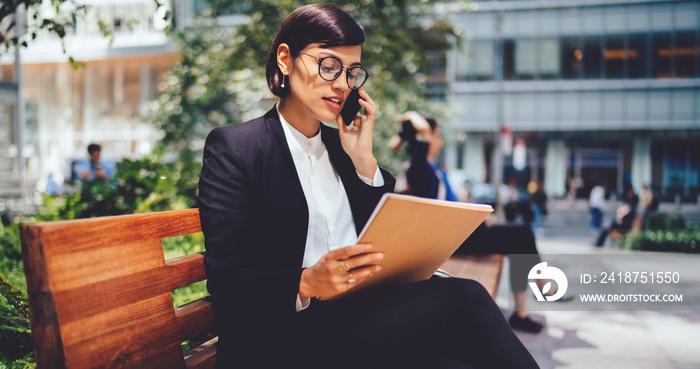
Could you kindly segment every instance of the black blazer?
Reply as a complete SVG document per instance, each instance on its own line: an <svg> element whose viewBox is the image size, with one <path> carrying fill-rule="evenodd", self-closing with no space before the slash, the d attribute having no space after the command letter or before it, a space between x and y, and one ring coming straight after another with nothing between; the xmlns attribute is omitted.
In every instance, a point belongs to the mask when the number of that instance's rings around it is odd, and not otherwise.
<svg viewBox="0 0 700 369"><path fill-rule="evenodd" d="M308 224L308 210L305 198L277 111L273 108L262 117L243 124L214 129L207 138L204 150L203 166L199 184L199 203L206 248L204 260L208 281L208 289L212 297L219 328L217 368L245 367L289 367L290 360L296 359L299 328L296 324L297 314L295 310ZM321 134L332 164L343 182L351 207L357 231L361 230L382 195L393 190L395 181L391 174L380 168L386 185L379 187L368 186L359 179L351 160L342 148L337 130L321 124Z"/></svg>

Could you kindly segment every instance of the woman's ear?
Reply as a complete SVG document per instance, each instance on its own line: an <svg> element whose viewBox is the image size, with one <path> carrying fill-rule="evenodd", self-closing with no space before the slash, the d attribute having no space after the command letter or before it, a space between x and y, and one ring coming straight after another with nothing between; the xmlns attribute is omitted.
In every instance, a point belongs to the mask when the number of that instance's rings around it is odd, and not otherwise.
<svg viewBox="0 0 700 369"><path fill-rule="evenodd" d="M281 43L277 49L277 65L281 72L285 75L289 75L289 70L291 69L291 65L292 59L290 50L289 46L285 43Z"/></svg>

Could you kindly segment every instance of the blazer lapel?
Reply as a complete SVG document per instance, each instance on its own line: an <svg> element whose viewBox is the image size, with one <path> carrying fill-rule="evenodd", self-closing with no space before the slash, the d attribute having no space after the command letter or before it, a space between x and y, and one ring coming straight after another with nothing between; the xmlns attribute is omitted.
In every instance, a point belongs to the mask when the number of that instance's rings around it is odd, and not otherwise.
<svg viewBox="0 0 700 369"><path fill-rule="evenodd" d="M283 165L287 170L286 176L290 176L290 182L294 184L293 190L297 193L296 194L305 198L301 184L299 180L299 176L290 151L279 117L277 110L274 107L264 115L264 121L266 130L272 139L273 146L272 150L277 151L282 155L284 161Z"/></svg>

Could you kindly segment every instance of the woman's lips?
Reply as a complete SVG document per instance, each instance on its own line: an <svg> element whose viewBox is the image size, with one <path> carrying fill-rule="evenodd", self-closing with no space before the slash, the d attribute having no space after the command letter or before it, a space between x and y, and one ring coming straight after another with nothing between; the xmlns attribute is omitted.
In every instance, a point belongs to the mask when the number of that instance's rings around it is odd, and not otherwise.
<svg viewBox="0 0 700 369"><path fill-rule="evenodd" d="M331 108L339 110L341 106L342 102L342 99L336 97L330 98L328 98L324 97L323 99L326 104Z"/></svg>

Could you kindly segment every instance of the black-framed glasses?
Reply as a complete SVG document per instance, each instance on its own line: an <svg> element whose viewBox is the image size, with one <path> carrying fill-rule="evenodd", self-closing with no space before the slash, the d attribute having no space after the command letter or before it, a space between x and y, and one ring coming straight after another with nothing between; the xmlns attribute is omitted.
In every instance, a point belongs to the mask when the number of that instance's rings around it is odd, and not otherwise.
<svg viewBox="0 0 700 369"><path fill-rule="evenodd" d="M343 65L339 59L333 56L328 56L320 58L304 52L302 54L312 57L318 61L319 69L319 74L321 78L327 81L334 81L341 75L344 68L346 69L346 77L348 86L352 89L359 89L368 80L369 76L368 72L361 66L351 66Z"/></svg>

